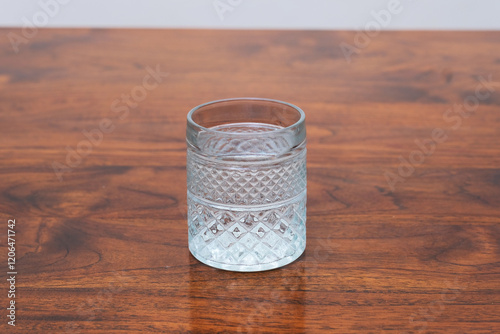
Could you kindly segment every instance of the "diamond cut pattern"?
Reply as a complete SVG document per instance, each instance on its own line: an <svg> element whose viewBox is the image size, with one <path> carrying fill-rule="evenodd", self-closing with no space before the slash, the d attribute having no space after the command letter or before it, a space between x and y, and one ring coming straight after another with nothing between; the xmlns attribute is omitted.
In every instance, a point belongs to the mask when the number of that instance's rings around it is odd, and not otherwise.
<svg viewBox="0 0 500 334"><path fill-rule="evenodd" d="M188 214L190 247L200 256L208 260L227 264L244 265L251 265L271 263L284 257L293 255L297 251L302 251L305 244L305 230L306 214L305 207L306 197L304 192L303 194L276 208L254 212L227 210L221 210L211 207L201 201L188 197ZM203 217L215 217L209 221L203 221Z"/></svg>
<svg viewBox="0 0 500 334"><path fill-rule="evenodd" d="M287 158L255 162L245 164L220 161L202 155L188 146L187 165L188 203L188 225L190 250L198 258L225 265L246 266L271 264L284 258L302 253L306 240L306 151L304 146L292 152ZM222 150L232 154L241 150L246 153L265 153L264 149L258 146L258 141L247 140L241 142L226 142L222 147L216 147L217 151ZM275 152L276 148L271 145L267 149Z"/></svg>
<svg viewBox="0 0 500 334"><path fill-rule="evenodd" d="M187 175L188 179L188 191L194 195L217 203L242 205L257 204L267 204L292 198L302 192L306 187L306 168L305 151L299 152L296 156L277 165L264 164L260 166L247 167L240 170L226 170L220 165L215 165L190 149L188 149Z"/></svg>

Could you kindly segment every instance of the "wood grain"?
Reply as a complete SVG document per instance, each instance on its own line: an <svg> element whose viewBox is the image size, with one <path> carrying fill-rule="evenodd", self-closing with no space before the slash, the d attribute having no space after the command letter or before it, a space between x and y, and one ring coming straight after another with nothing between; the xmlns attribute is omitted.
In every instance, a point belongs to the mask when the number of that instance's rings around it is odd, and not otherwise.
<svg viewBox="0 0 500 334"><path fill-rule="evenodd" d="M17 327L8 326L5 315L7 283L2 283L2 332L37 333L133 333L137 332L202 333L251 332L278 333L500 333L500 84L469 116L460 118L458 129L442 118L448 109L474 95L481 77L500 81L500 32L383 32L347 62L339 46L342 42L353 44L356 32L282 31L136 30L43 29L15 54L6 37L0 43L0 220L4 225L0 230L2 250L6 249L7 219L17 219ZM198 263L187 249L185 150L185 118L189 109L205 101L238 96L253 96L279 99L299 105L306 111L308 138L308 191L307 248L305 254L293 264L277 270L248 274L220 271ZM448 137L392 190L383 173L397 173L401 157L407 160L418 147L414 141L431 139L434 128L444 129ZM61 176L60 182L53 171L52 163L66 164L67 148L84 150L85 132L98 129L103 119L108 119L115 128ZM114 110L112 104L124 94L138 94L144 78L155 67L169 74L126 114ZM21 31L13 29L0 29L1 35ZM7 251L2 251L1 262L7 263Z"/></svg>

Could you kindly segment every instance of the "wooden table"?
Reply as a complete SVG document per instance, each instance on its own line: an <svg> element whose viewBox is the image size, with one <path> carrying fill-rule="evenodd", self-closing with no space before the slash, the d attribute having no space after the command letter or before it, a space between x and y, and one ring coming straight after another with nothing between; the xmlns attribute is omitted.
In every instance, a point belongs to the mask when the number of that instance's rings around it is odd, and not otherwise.
<svg viewBox="0 0 500 334"><path fill-rule="evenodd" d="M6 34L23 36L21 30L3 28L0 51L0 209L3 281L1 285L2 333L133 333L137 332L196 333L255 332L278 333L499 333L500 327L500 32L382 32L354 50L356 32L280 31L126 30L40 30L21 44L15 54ZM255 96L290 101L306 110L308 138L308 205L306 253L293 264L277 270L258 273L237 273L217 270L199 263L188 252L186 214L185 118L189 109L206 101L237 96ZM7 298L7 220L15 218L16 298ZM6 310L11 299L16 301L16 327L7 325ZM348 62L340 45L353 49Z"/></svg>

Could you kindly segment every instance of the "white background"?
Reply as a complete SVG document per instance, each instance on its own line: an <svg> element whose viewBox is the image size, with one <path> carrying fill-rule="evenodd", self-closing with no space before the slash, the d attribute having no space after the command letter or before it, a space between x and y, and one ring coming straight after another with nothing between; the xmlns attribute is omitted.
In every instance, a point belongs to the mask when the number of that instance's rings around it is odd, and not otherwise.
<svg viewBox="0 0 500 334"><path fill-rule="evenodd" d="M373 20L372 11L378 12L387 8L389 2L397 0L169 0L0 0L0 27L21 27L26 20L39 27L134 27L157 28L223 28L264 29L363 29L366 23ZM401 12L391 18L385 29L437 29L460 30L500 30L500 0L399 0L402 8ZM43 13L43 3L50 4L50 16ZM219 6L219 14L215 6Z"/></svg>

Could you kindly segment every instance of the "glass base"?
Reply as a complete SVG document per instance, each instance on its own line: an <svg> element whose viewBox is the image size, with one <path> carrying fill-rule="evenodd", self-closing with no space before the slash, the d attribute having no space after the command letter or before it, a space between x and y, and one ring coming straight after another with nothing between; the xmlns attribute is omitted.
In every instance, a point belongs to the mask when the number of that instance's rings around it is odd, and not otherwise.
<svg viewBox="0 0 500 334"><path fill-rule="evenodd" d="M244 272L252 272L265 271L279 268L289 264L293 262L299 258L303 254L305 250L305 243L304 245L304 249L301 250L292 255L270 263L250 265L228 264L212 261L199 256L190 248L191 254L199 261L207 265L215 268L229 271Z"/></svg>

